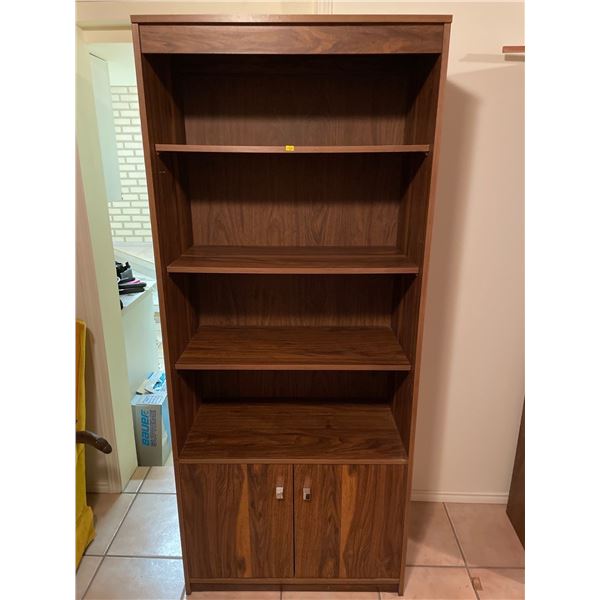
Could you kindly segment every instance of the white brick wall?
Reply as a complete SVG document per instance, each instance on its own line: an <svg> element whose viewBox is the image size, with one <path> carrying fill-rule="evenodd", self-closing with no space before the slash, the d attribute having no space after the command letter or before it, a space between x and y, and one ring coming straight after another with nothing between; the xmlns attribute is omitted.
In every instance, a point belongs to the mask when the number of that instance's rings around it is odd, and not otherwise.
<svg viewBox="0 0 600 600"><path fill-rule="evenodd" d="M121 198L109 198L109 213L113 238L113 242L126 242L143 243L152 241L148 205L148 197L143 155L137 91L137 87L111 86L112 103L116 135L121 187Z"/></svg>

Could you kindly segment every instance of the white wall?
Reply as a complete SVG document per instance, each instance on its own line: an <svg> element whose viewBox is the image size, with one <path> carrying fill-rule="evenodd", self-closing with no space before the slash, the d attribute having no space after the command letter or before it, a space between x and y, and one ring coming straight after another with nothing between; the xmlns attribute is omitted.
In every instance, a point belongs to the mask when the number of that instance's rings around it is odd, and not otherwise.
<svg viewBox="0 0 600 600"><path fill-rule="evenodd" d="M129 14L184 12L298 12L373 13L454 14L452 29L436 215L434 230L420 392L414 484L415 498L484 501L503 501L508 493L524 393L523 287L523 121L524 63L506 60L501 53L502 45L524 43L523 3L499 2L466 2L462 3L334 2L291 3L239 2L232 5L195 2L130 2L78 3L78 19L83 23L111 22L123 26ZM123 39L122 29L106 32L86 31L86 39Z"/></svg>
<svg viewBox="0 0 600 600"><path fill-rule="evenodd" d="M148 201L148 194L142 146L140 117L133 49L133 44L129 43L94 43L86 45L91 54L104 60L108 70L111 125L113 132L112 146L115 156L116 174L119 184L118 195L108 194L109 213L113 243L120 248L127 244L151 244L152 240Z"/></svg>

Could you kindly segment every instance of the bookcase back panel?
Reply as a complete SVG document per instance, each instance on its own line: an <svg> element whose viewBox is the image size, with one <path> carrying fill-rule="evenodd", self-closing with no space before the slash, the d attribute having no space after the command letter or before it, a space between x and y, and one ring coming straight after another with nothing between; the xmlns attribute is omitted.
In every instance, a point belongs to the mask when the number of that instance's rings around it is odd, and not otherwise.
<svg viewBox="0 0 600 600"><path fill-rule="evenodd" d="M196 287L194 295L200 326L342 326L365 327L391 327L393 277L384 275L366 276L346 276L342 275L330 277L317 276L223 275L206 275L195 278Z"/></svg>
<svg viewBox="0 0 600 600"><path fill-rule="evenodd" d="M202 401L251 399L270 400L278 402L287 399L297 400L306 399L314 400L363 401L371 401L379 403L386 403L390 401L393 390L393 382L394 374L372 371L268 371L209 371L197 374L197 389Z"/></svg>
<svg viewBox="0 0 600 600"><path fill-rule="evenodd" d="M388 154L297 155L277 154L216 154L181 157L187 161L188 187L194 245L276 246L397 246L404 247L406 218L403 196L419 157Z"/></svg>
<svg viewBox="0 0 600 600"><path fill-rule="evenodd" d="M420 56L395 56L377 57L365 56L269 57L243 56L187 58L177 75L184 114L186 140L188 144L274 145L360 145L404 143L407 116L425 79L423 70L414 67L425 60L433 65L433 55ZM417 143L429 143L425 138Z"/></svg>

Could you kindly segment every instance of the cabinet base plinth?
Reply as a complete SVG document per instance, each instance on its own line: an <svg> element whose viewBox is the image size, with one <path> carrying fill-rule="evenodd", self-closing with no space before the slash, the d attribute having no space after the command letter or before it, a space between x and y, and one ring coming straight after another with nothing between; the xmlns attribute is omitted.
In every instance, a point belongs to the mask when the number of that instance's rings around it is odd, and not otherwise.
<svg viewBox="0 0 600 600"><path fill-rule="evenodd" d="M293 578L279 579L192 579L190 581L191 591L318 591L373 591L398 592L399 581L394 579L340 579L336 580L326 579L297 579Z"/></svg>

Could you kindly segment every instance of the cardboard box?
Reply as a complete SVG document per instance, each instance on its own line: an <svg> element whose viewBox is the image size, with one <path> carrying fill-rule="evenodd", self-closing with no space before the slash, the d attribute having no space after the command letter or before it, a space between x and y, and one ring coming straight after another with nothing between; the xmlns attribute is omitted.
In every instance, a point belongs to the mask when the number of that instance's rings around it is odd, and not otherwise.
<svg viewBox="0 0 600 600"><path fill-rule="evenodd" d="M139 466L163 466L171 453L171 437L168 408L167 393L163 392L148 394L136 394L131 402L133 416L136 447L138 462Z"/></svg>

